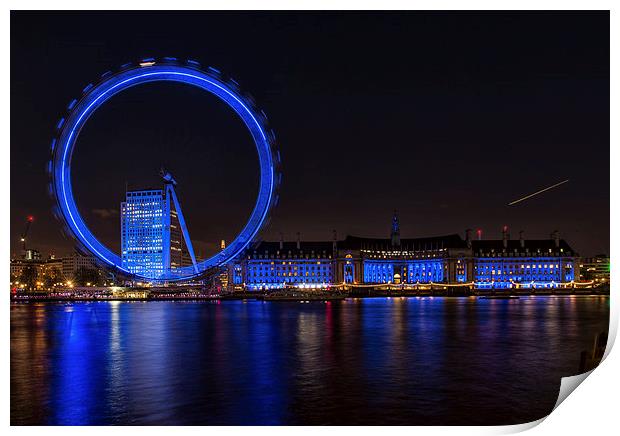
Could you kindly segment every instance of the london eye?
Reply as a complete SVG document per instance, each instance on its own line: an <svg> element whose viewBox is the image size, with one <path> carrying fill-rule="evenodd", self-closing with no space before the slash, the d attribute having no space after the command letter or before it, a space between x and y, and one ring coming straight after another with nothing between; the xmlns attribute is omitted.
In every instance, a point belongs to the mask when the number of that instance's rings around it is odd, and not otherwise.
<svg viewBox="0 0 620 436"><path fill-rule="evenodd" d="M260 231L268 220L271 209L278 201L278 189L280 182L280 156L275 144L275 135L269 127L264 112L256 107L252 98L242 93L234 80L225 78L218 70L210 67L203 70L199 63L191 60L183 61L169 57L161 59L149 58L134 64L124 64L117 72L105 72L96 83L87 85L79 98L72 100L67 107L67 114L56 124L56 135L51 144L52 157L47 167L50 178L50 190L55 202L54 214L65 224L65 231L76 240L78 247L92 255L103 265L128 277L141 280L170 281L197 279L237 257L257 239ZM248 220L234 239L221 251L206 259L197 261L191 248L191 241L181 212L179 217L185 241L190 251L192 264L179 267L175 271L167 270L155 277L134 272L124 264L122 258L97 239L80 214L73 194L71 174L71 161L80 131L94 112L113 96L131 87L156 82L167 82L184 83L197 87L221 99L240 117L250 133L257 150L260 173L257 198ZM178 211L180 207L174 188L175 182L171 174L162 170L162 176L167 192L173 200Z"/></svg>

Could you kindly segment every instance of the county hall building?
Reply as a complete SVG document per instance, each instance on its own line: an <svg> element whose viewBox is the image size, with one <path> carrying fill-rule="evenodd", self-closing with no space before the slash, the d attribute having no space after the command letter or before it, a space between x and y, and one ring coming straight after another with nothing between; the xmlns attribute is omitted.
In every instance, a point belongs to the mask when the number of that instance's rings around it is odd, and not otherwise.
<svg viewBox="0 0 620 436"><path fill-rule="evenodd" d="M566 241L560 239L557 230L546 240L524 240L522 231L517 239L510 239L507 227L502 230L502 240L482 240L478 231L478 239L472 239L471 231L466 231L464 239L458 234L419 238L401 239L398 218L394 215L392 222L390 238L369 238L350 236L338 241L335 235L332 241L314 242L300 241L299 233L296 241L260 242L229 266L230 285L235 289L260 290L294 287L303 289L322 288L343 285L359 286L388 284L409 286L422 285L467 286L480 289L535 288L553 288L570 286L579 276L577 255Z"/></svg>

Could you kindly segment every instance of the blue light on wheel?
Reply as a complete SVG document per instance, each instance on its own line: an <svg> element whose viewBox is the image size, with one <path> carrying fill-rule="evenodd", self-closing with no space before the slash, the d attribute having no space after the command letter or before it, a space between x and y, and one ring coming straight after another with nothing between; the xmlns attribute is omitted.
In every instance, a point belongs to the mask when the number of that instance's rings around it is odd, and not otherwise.
<svg viewBox="0 0 620 436"><path fill-rule="evenodd" d="M195 61L188 62L188 66L178 63L175 58L163 58L163 65L152 59L144 60L136 66L126 67L115 74L106 74L98 84L86 86L82 97L69 105L70 113L57 124L58 134L55 140L51 165L52 188L61 217L66 224L69 232L81 246L108 266L131 275L122 265L121 258L101 243L88 228L78 211L72 191L71 176L71 158L80 131L90 116L111 97L131 87L148 83L166 81L185 83L202 89L218 97L234 110L250 131L258 153L260 170L260 182L257 200L247 223L234 240L221 252L197 264L199 271L198 275L192 266L182 267L180 276L176 275L165 280L187 280L201 275L210 269L224 264L238 256L256 238L276 200L276 190L280 179L278 174L279 154L275 149L273 135L266 125L266 117L245 97L241 95L236 86L231 86L222 80L220 73L201 71ZM135 276L142 279L148 278Z"/></svg>

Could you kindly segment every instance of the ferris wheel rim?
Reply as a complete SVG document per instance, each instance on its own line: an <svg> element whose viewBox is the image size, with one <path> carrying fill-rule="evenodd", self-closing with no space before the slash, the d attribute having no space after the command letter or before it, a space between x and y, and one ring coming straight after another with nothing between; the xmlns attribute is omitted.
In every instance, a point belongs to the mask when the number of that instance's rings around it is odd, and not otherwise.
<svg viewBox="0 0 620 436"><path fill-rule="evenodd" d="M233 79L225 80L219 71L211 67L204 71L196 61L179 62L174 58L163 58L160 62L150 57L137 64L124 64L117 73L105 72L97 85L90 84L84 89L82 97L71 101L66 118L61 118L56 127L58 133L52 143L52 159L48 165L51 181L50 192L56 200L55 215L64 222L67 233L75 239L81 248L91 254L103 264L133 278L154 281L174 281L195 279L208 273L212 268L221 266L237 257L257 239L259 233L268 221L270 212L277 202L280 179L280 156L275 146L275 136L268 126L265 114L255 106L252 98L242 93ZM174 276L150 277L134 273L123 267L122 258L99 241L88 227L78 210L72 191L71 174L71 159L80 131L94 112L109 99L129 88L143 84L163 81L184 83L195 86L219 98L241 118L251 135L258 153L260 170L259 192L252 212L243 228L228 246L220 252L198 263L199 273L195 272L193 266L180 268Z"/></svg>

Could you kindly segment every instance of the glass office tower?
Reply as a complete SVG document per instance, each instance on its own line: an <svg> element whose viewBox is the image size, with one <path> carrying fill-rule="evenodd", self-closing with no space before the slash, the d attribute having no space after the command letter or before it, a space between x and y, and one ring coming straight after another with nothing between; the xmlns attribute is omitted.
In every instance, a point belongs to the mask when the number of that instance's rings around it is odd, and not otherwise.
<svg viewBox="0 0 620 436"><path fill-rule="evenodd" d="M171 252L170 239L170 209L162 189L153 190L127 191L125 201L121 203L121 251L123 267L132 273L148 278L157 279L170 269L170 256Z"/></svg>

